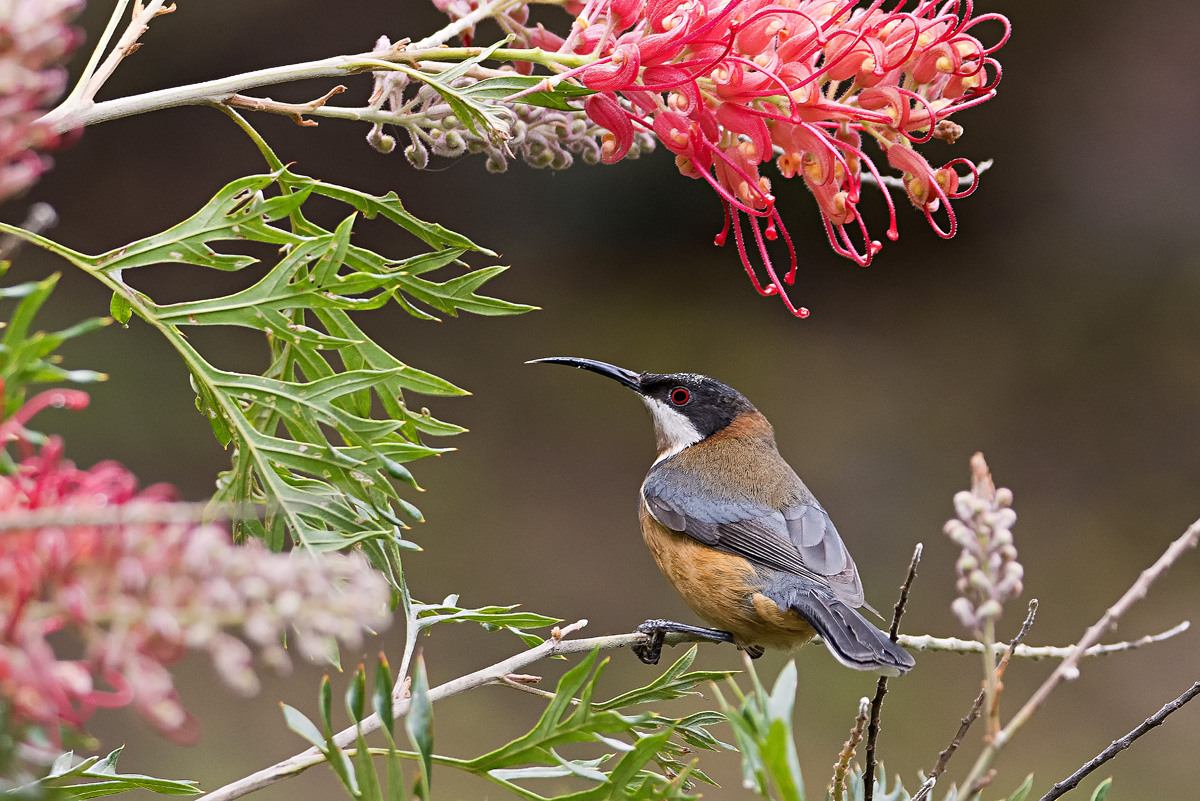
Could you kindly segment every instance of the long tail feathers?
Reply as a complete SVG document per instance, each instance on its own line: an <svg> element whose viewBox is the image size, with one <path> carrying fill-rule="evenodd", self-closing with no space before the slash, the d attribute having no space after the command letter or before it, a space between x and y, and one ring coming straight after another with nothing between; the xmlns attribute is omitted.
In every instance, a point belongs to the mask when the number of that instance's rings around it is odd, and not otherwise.
<svg viewBox="0 0 1200 801"><path fill-rule="evenodd" d="M893 676L906 674L915 664L913 657L896 644L855 610L823 587L812 585L804 587L792 587L776 602L785 608L792 608L812 626L835 658L841 663L851 668Z"/></svg>

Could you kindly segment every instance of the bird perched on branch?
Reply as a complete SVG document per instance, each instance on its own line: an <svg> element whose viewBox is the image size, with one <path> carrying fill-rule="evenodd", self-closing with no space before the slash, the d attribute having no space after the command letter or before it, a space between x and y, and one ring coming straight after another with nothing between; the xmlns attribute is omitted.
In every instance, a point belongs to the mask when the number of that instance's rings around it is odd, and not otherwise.
<svg viewBox="0 0 1200 801"><path fill-rule="evenodd" d="M826 511L778 452L771 424L743 395L725 384L704 375L638 373L595 360L554 356L530 362L570 365L606 376L637 392L649 409L655 429L659 454L640 488L640 517L643 536L659 567L693 611L716 629L708 629L662 620L650 620L638 628L650 638L634 650L645 663L657 664L665 633L678 632L715 641L732 642L755 658L766 648L792 648L819 635L835 658L847 667L889 675L905 674L914 664L913 658L855 610L867 606L856 566Z"/></svg>

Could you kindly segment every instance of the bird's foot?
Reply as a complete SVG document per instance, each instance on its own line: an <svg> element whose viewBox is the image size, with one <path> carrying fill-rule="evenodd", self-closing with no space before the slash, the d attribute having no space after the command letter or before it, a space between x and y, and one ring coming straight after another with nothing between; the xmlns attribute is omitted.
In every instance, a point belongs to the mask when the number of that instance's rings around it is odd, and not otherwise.
<svg viewBox="0 0 1200 801"><path fill-rule="evenodd" d="M758 645L753 645L743 648L739 647L739 649L744 651L751 659L759 659L765 652L765 647Z"/></svg>
<svg viewBox="0 0 1200 801"><path fill-rule="evenodd" d="M661 619L651 619L638 626L637 631L647 635L647 642L632 646L633 651L644 664L654 665L658 663L666 633L678 633L708 641L733 643L734 639L732 634L721 630L688 625Z"/></svg>

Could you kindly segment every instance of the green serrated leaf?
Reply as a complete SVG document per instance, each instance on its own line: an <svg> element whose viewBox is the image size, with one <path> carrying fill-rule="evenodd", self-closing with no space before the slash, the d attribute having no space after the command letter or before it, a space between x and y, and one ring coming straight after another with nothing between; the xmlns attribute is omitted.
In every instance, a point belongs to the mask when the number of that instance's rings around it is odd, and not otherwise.
<svg viewBox="0 0 1200 801"><path fill-rule="evenodd" d="M116 770L117 761L124 747L115 750L103 758L88 757L72 767L73 755L70 751L56 759L47 776L24 789L32 790L34 786L50 789L54 797L70 799L88 799L135 790L145 790L166 795L196 795L201 792L195 781L166 780L139 774L119 774ZM93 778L101 780L93 782L77 782L68 780Z"/></svg>
<svg viewBox="0 0 1200 801"><path fill-rule="evenodd" d="M219 477L214 504L238 507L255 504L262 514L233 521L235 537L258 536L278 551L289 537L295 545L322 552L361 544L379 568L395 576L400 551L416 546L401 536L403 515L420 520L420 511L400 495L403 483L418 486L406 462L449 450L427 446L422 437L455 435L465 429L408 407L403 392L450 396L467 393L448 381L404 363L382 348L351 319L354 312L379 308L394 299L411 312L417 302L450 312L511 313L529 308L479 295L480 286L500 272L495 268L472 270L461 258L471 252L495 255L460 235L412 215L393 192L379 197L280 169L231 181L189 218L169 229L97 256L81 254L27 231L21 237L57 254L101 280L114 292L112 315L125 323L135 314L170 341L189 367L199 409L231 456L231 467ZM0 296L18 299L18 308L0 346L0 377L6 381L5 415L22 402L23 381L99 380L100 373L61 370L49 356L61 341L103 322L88 322L56 334L29 335L29 322L53 286L54 278L0 290ZM262 269L253 285L231 295L161 305L123 283L123 270L160 263L225 270ZM184 326L232 326L261 332L270 346L270 367L260 376L216 369L183 333ZM352 243L358 218L379 217L411 233L435 250L393 259ZM304 218L302 208L316 194L352 207L332 232ZM243 240L276 246L280 254L264 266L240 252L224 252L224 244ZM434 280L436 270L463 270L457 277Z"/></svg>

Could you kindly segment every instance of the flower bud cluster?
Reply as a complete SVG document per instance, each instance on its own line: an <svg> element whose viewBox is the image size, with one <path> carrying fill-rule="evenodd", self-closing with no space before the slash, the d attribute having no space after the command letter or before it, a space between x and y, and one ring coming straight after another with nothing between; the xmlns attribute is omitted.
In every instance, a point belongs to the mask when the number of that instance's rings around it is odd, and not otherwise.
<svg viewBox="0 0 1200 801"><path fill-rule="evenodd" d="M796 256L778 209L772 182L761 170L772 161L783 179L799 178L813 195L833 251L866 266L883 246L870 236L859 208L864 183L874 183L882 191L890 213L889 239L898 238L893 202L878 169L863 147L871 139L901 176L906 196L942 237L953 237L957 224L951 201L969 195L978 181L973 163L957 157L935 168L916 147L936 138L952 142L963 132L949 117L994 97L1001 69L993 55L1009 38L1009 21L1000 14L974 15L973 3L903 0L894 4L832 0L567 0L561 5L574 19L565 37L526 22L527 7L504 11L496 19L519 46L586 59L585 65L557 74L596 91L583 103L590 119L606 131L601 142L601 161L610 164L629 156L636 132L651 131L674 155L680 174L709 183L724 203L726 223L716 242L723 245L732 226L741 260L760 295L779 295L795 315L807 317L807 310L793 306L783 288L795 280ZM772 265L766 242L781 236L788 247L791 268L783 275ZM474 0L432 0L453 18L462 18L480 5ZM761 282L748 255L744 214L768 280ZM990 21L999 40L987 45L977 36L977 26ZM933 222L939 210L948 217L948 229Z"/></svg>
<svg viewBox="0 0 1200 801"><path fill-rule="evenodd" d="M404 149L405 156L416 169L426 169L431 154L445 158L453 158L468 154L485 154L487 170L494 173L506 172L509 158L520 158L532 167L560 170L570 167L577 155L589 164L598 164L602 159L600 138L604 131L590 120L584 111L566 111L518 103L498 106L510 116L508 139L497 141L470 130L433 88L421 85L412 101L406 103L403 94L408 82L389 81L389 74L378 77L376 95L391 109L405 108L408 112L396 119L408 132L410 143ZM383 133L381 125L375 125L368 136L368 141L381 152L389 152L395 147L395 139ZM654 151L655 140L649 132L641 132L631 144L629 156L635 158L642 153ZM450 83L455 89L464 89L477 81L473 78L461 77Z"/></svg>
<svg viewBox="0 0 1200 801"><path fill-rule="evenodd" d="M390 592L384 580L360 554L271 553L258 539L236 546L223 529L171 517L170 488L160 484L138 492L136 478L116 462L105 462L85 471L62 459L62 441L51 437L39 452L20 461L16 474L0 477L0 515L39 511L51 519L31 528L5 531L0 538L0 707L7 707L6 723L18 739L34 739L34 728L54 742L61 726L81 727L97 707L134 705L145 718L173 739L186 741L196 736L195 722L180 701L167 668L190 650L207 651L220 677L239 694L258 691L249 642L257 647L264 662L279 671L291 667L283 642L288 629L288 648L314 661L329 658L339 641L357 649L364 632L388 625ZM60 659L47 637L65 629L82 645L77 659ZM89 523L87 518L119 507L128 522Z"/></svg>
<svg viewBox="0 0 1200 801"><path fill-rule="evenodd" d="M50 165L50 160L37 152L57 144L58 136L36 122L45 107L60 95L65 85L66 73L59 66L81 41L80 33L67 24L84 6L83 0L8 0L0 5L0 201L26 190Z"/></svg>
<svg viewBox="0 0 1200 801"><path fill-rule="evenodd" d="M973 476L972 490L958 492L954 498L956 517L945 524L944 533L963 550L956 564L958 597L952 604L952 611L965 626L978 634L986 621L999 618L1007 601L1021 594L1024 571L1019 561L1011 530L1016 521L1016 513L1011 507L1013 496L1011 490L1005 488L995 489L991 476L982 454L976 453L971 462Z"/></svg>

